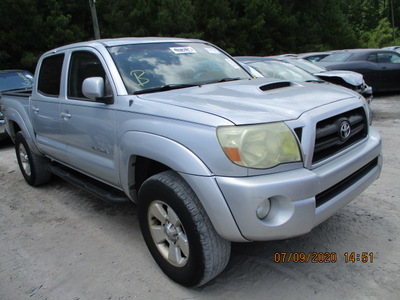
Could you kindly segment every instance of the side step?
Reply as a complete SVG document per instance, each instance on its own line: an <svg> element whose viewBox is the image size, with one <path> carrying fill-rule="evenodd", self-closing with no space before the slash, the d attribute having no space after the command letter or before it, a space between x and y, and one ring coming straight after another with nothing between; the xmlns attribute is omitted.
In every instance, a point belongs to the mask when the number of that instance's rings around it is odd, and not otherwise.
<svg viewBox="0 0 400 300"><path fill-rule="evenodd" d="M100 182L78 172L63 166L59 165L50 165L49 169L53 174L86 191L108 203L117 204L121 204L132 203L132 201L121 191L117 189Z"/></svg>

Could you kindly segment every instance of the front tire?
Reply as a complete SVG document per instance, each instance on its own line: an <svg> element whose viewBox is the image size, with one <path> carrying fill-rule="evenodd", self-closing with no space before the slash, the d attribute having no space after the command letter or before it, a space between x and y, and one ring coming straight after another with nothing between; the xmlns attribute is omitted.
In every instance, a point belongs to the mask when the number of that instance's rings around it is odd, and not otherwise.
<svg viewBox="0 0 400 300"><path fill-rule="evenodd" d="M140 225L144 239L154 259L167 276L176 282L185 286L201 286L212 279L224 270L229 260L230 254L230 242L220 237L214 228L199 200L187 183L175 171L167 171L151 177L144 182L139 192L139 204L138 208Z"/></svg>
<svg viewBox="0 0 400 300"><path fill-rule="evenodd" d="M49 162L44 156L38 155L32 152L22 132L17 132L15 140L15 147L17 159L21 172L27 183L33 186L38 186L43 184L49 181L51 177L51 173L48 169Z"/></svg>

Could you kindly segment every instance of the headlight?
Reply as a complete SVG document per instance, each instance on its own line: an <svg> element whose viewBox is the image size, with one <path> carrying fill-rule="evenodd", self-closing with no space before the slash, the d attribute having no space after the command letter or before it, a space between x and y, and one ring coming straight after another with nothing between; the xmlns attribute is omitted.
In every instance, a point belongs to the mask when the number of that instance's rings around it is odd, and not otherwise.
<svg viewBox="0 0 400 300"><path fill-rule="evenodd" d="M283 163L298 162L302 160L297 142L291 130L282 122L258 125L234 126L226 126L217 128L217 135L219 142L225 153L232 162L239 165L252 168L270 168Z"/></svg>

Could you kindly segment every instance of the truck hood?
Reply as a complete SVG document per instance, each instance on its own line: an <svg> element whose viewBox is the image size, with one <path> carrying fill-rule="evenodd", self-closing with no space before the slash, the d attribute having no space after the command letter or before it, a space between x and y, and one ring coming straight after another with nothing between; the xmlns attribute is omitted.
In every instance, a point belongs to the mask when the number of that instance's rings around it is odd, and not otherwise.
<svg viewBox="0 0 400 300"><path fill-rule="evenodd" d="M310 83L296 83L285 81L276 81L263 78L248 80L244 80L222 83L210 84L177 90L137 95L141 100L153 101L203 112L221 117L237 125L272 122L296 119L300 117L304 112L338 101L350 98L356 98L353 93L349 90L322 84ZM182 118L182 116L176 116L176 118Z"/></svg>

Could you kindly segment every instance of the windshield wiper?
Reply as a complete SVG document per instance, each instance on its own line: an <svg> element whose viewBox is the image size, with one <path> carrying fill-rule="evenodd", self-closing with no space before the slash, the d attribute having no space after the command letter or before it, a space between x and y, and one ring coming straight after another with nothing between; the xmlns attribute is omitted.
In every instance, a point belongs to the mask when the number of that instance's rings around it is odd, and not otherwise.
<svg viewBox="0 0 400 300"><path fill-rule="evenodd" d="M223 78L217 81L218 82L224 82L233 81L240 80L243 78L239 77L225 77L227 78Z"/></svg>
<svg viewBox="0 0 400 300"><path fill-rule="evenodd" d="M133 92L133 94L137 95L138 94L150 93L154 92L167 91L177 89L185 88L190 87L199 86L199 84L167 84L167 85L151 88L143 90L141 90Z"/></svg>
<svg viewBox="0 0 400 300"><path fill-rule="evenodd" d="M226 77L228 78L224 78L217 80L213 80L215 81L201 83L185 84L169 84L162 86L136 91L132 93L136 95L155 92L166 91L177 89L185 88L189 87L200 86L204 84L208 84L222 82L226 82L231 81L240 80L243 78L239 77L230 78L232 77L230 77Z"/></svg>
<svg viewBox="0 0 400 300"><path fill-rule="evenodd" d="M240 77L225 77L227 78L218 79L202 83L205 84L209 84L225 82L234 81L244 79Z"/></svg>
<svg viewBox="0 0 400 300"><path fill-rule="evenodd" d="M321 83L325 83L325 81L323 80L307 80L304 82L308 82Z"/></svg>

